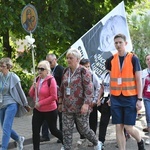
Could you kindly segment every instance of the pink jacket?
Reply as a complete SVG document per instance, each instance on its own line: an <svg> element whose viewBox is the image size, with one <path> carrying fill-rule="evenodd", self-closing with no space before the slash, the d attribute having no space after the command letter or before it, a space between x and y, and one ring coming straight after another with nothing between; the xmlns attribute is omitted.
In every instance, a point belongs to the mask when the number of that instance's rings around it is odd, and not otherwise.
<svg viewBox="0 0 150 150"><path fill-rule="evenodd" d="M38 111L42 112L46 112L55 110L57 107L56 100L57 102L57 85L55 79L52 75L50 75L46 77L42 83L41 87L39 91L37 90L39 101L40 107L36 109L38 109ZM33 85L32 85L29 91L29 93L30 97L34 99L35 102L35 90ZM41 78L39 76L37 83L37 89L38 89L40 81ZM51 78L50 84L48 87L48 79Z"/></svg>

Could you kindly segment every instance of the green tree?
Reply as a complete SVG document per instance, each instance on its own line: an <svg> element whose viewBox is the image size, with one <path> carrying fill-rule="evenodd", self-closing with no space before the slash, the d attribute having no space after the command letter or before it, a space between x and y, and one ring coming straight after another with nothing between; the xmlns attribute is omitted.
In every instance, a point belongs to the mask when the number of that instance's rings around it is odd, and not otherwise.
<svg viewBox="0 0 150 150"><path fill-rule="evenodd" d="M140 60L142 68L144 69L146 67L145 60L145 55L149 53L150 51L150 41L149 43L150 35L150 29L149 31L150 25L150 19L149 21L150 14L150 10L149 12L150 6L150 1L146 0L139 4L138 2L135 6L134 5L133 11L129 16L128 18L130 33L133 45L133 51L136 53Z"/></svg>
<svg viewBox="0 0 150 150"><path fill-rule="evenodd" d="M21 12L25 5L30 4L34 5L38 13L38 24L37 28L33 34L33 36L35 39L36 48L35 49L35 63L39 62L41 59L45 59L46 54L51 51L52 52L59 56L63 53L78 39L109 12L123 0L33 0L35 1L27 0L0 0L0 57L7 56L12 58L15 63L15 69L19 74L23 81L29 81L26 71L31 73L32 64L31 51L26 51L21 55L18 56L16 51L15 42L16 39L24 39L27 34L24 30L21 25ZM132 8L136 1L140 2L140 0L124 0L127 12L129 12ZM24 85L29 87L32 82L28 82ZM64 64L64 59L60 59L59 63Z"/></svg>

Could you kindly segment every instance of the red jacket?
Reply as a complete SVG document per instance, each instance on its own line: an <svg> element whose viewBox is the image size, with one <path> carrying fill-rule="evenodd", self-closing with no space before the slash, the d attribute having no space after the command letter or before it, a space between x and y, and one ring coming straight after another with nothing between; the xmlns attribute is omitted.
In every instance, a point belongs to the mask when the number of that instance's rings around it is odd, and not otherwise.
<svg viewBox="0 0 150 150"><path fill-rule="evenodd" d="M57 107L56 100L57 102L57 85L55 79L52 75L50 75L46 77L42 83L40 90L37 90L40 107L36 109L38 109L38 111L45 112L52 111L56 109ZM29 93L30 97L34 99L35 102L35 90L33 86L34 85L32 85L29 91ZM41 78L39 76L37 83L37 89L38 89ZM48 85L48 79L51 78L50 85Z"/></svg>

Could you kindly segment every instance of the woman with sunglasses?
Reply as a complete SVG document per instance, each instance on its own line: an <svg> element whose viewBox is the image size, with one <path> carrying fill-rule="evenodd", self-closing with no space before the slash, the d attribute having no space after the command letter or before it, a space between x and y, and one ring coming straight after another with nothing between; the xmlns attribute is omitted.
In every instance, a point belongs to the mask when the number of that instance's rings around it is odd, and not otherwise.
<svg viewBox="0 0 150 150"><path fill-rule="evenodd" d="M40 150L40 130L42 125L45 119L47 121L51 134L58 138L63 144L63 140L62 133L61 131L57 129L57 123L56 125L58 111L57 110L57 102L56 104L57 98L57 86L56 82L54 78L50 73L51 71L49 62L45 60L39 62L37 69L38 69L38 77L37 82L32 85L29 91L29 95L34 99L35 103L35 105L33 111L32 125L33 139L33 150ZM36 93L35 91L37 91L37 95L36 97Z"/></svg>
<svg viewBox="0 0 150 150"><path fill-rule="evenodd" d="M16 116L20 117L22 112L24 111L24 115L26 111L24 107L29 108L28 105L28 103L25 95L23 91L21 86L19 77L14 73L9 70L12 69L13 65L13 64L10 58L2 58L0 61L0 121L2 128L2 141L0 150L7 150L10 138L10 137L16 141L18 150L23 150L23 145L25 138L21 136L18 135L12 128L12 127L15 115Z"/></svg>

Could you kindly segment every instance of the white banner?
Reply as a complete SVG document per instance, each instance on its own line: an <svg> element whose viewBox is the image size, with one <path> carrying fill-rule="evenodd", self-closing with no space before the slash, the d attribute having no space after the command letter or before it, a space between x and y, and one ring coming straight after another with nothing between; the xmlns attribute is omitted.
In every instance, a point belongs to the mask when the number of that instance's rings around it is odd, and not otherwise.
<svg viewBox="0 0 150 150"><path fill-rule="evenodd" d="M114 36L119 33L126 35L127 41L128 43L126 48L128 52L132 50L132 46L130 36L126 18L125 7L124 8L124 3L123 1L118 5L109 13L103 18L87 32L70 47L74 47L80 50L82 54L82 58L86 58L90 59L91 65L92 70L100 77L105 71L105 63L106 59L113 55L116 51L114 44Z"/></svg>

